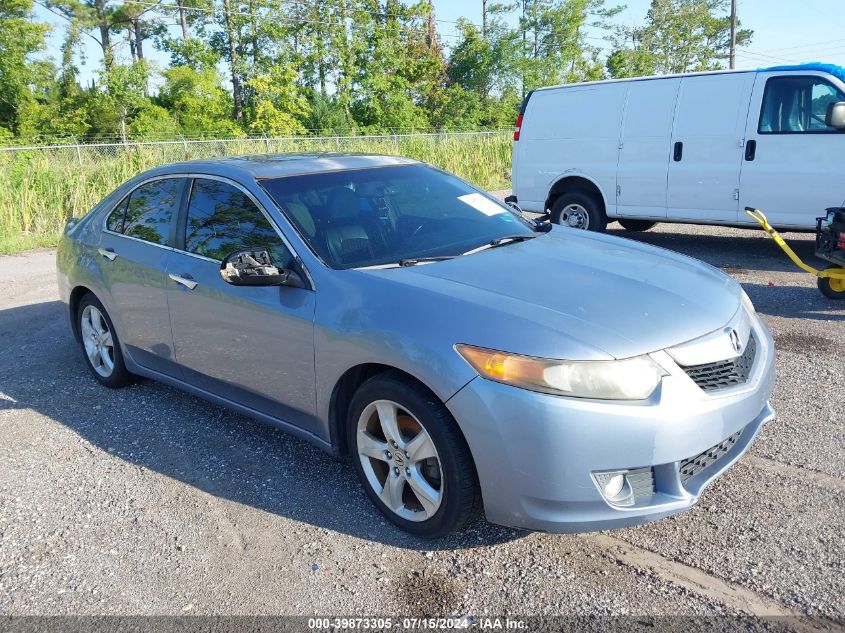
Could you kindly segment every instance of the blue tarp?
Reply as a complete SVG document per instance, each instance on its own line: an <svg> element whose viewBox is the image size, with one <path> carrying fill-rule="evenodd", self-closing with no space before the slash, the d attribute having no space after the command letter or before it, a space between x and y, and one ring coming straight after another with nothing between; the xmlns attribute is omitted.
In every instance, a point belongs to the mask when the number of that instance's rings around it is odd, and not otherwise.
<svg viewBox="0 0 845 633"><path fill-rule="evenodd" d="M812 62L803 64L774 66L772 67L759 68L758 71L782 71L791 70L805 71L809 70L826 72L845 82L845 67L832 64L817 62Z"/></svg>

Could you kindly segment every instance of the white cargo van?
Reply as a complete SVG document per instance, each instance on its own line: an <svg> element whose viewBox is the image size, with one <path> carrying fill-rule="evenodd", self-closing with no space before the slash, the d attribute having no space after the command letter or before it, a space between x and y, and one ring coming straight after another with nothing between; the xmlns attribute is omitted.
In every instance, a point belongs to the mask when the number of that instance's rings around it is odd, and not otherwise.
<svg viewBox="0 0 845 633"><path fill-rule="evenodd" d="M658 221L731 225L754 224L743 212L746 205L764 210L772 225L781 228L815 229L815 220L828 207L844 205L845 190L845 68L824 64L810 64L745 71L728 71L585 83L539 89L530 93L523 104L514 136L512 179L515 200L524 210L549 213L552 221L574 227L600 231L614 218L629 230L645 230Z"/></svg>

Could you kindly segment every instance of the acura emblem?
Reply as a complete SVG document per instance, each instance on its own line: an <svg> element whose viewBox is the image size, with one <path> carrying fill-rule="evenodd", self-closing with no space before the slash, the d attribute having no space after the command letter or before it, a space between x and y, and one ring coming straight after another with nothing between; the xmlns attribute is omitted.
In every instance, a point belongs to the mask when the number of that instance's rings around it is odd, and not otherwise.
<svg viewBox="0 0 845 633"><path fill-rule="evenodd" d="M739 353L741 349L741 344L739 336L736 330L731 329L729 333L730 342L735 352Z"/></svg>

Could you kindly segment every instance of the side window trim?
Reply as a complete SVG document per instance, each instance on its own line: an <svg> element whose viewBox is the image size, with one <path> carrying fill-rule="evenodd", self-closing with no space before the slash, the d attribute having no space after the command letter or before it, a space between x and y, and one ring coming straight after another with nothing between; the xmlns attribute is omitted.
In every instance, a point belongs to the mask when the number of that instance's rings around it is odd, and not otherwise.
<svg viewBox="0 0 845 633"><path fill-rule="evenodd" d="M140 182L122 197L118 203L112 206L109 212L105 214L102 222L101 231L113 235L163 249L173 251L173 242L174 233L172 225L168 237L167 244L160 244L125 234L122 232L111 231L108 227L108 219L120 206L126 204L133 193L143 186L155 181L169 179L174 179L184 181L179 184L180 190L180 205L177 215L177 224L179 215L184 202L184 194L186 186L186 181L190 180L190 177L182 174L164 175L154 176ZM124 208L123 218L121 222L121 230L125 230L125 220L126 208Z"/></svg>
<svg viewBox="0 0 845 633"><path fill-rule="evenodd" d="M272 216L251 192L241 184L231 179L221 176L197 173L181 174L189 181L186 185L186 194L178 217L177 236L173 250L185 255L214 263L221 264L220 260L187 251L185 243L187 228L187 217L190 204L190 197L196 180L204 179L218 181L233 186L245 195L256 207L269 223L273 230L290 253L292 257L302 269L312 290L316 289L312 276L302 260Z"/></svg>
<svg viewBox="0 0 845 633"><path fill-rule="evenodd" d="M808 79L818 83L823 83L841 95L843 92L826 77L822 75L790 75L776 75L768 77L766 79L760 106L757 129L757 134L766 135L788 135L811 134L839 134L844 132L841 130L827 129L795 131L791 130L787 131L763 131L763 124L764 110L767 104L767 98L770 94L771 82L784 79Z"/></svg>

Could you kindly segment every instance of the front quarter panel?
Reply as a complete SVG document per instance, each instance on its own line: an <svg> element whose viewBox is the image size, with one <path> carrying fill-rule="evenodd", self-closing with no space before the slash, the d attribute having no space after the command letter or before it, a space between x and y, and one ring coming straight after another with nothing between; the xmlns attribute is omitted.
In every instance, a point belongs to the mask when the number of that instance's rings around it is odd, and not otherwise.
<svg viewBox="0 0 845 633"><path fill-rule="evenodd" d="M353 269L329 275L319 281L315 322L315 352L317 387L317 411L323 427L320 433L325 439L330 439L329 414L332 393L339 380L350 369L363 364L376 363L399 369L415 377L435 393L440 400L445 402L477 375L452 348L456 341L446 313L437 307L437 297L431 294L388 284L384 286Z"/></svg>

